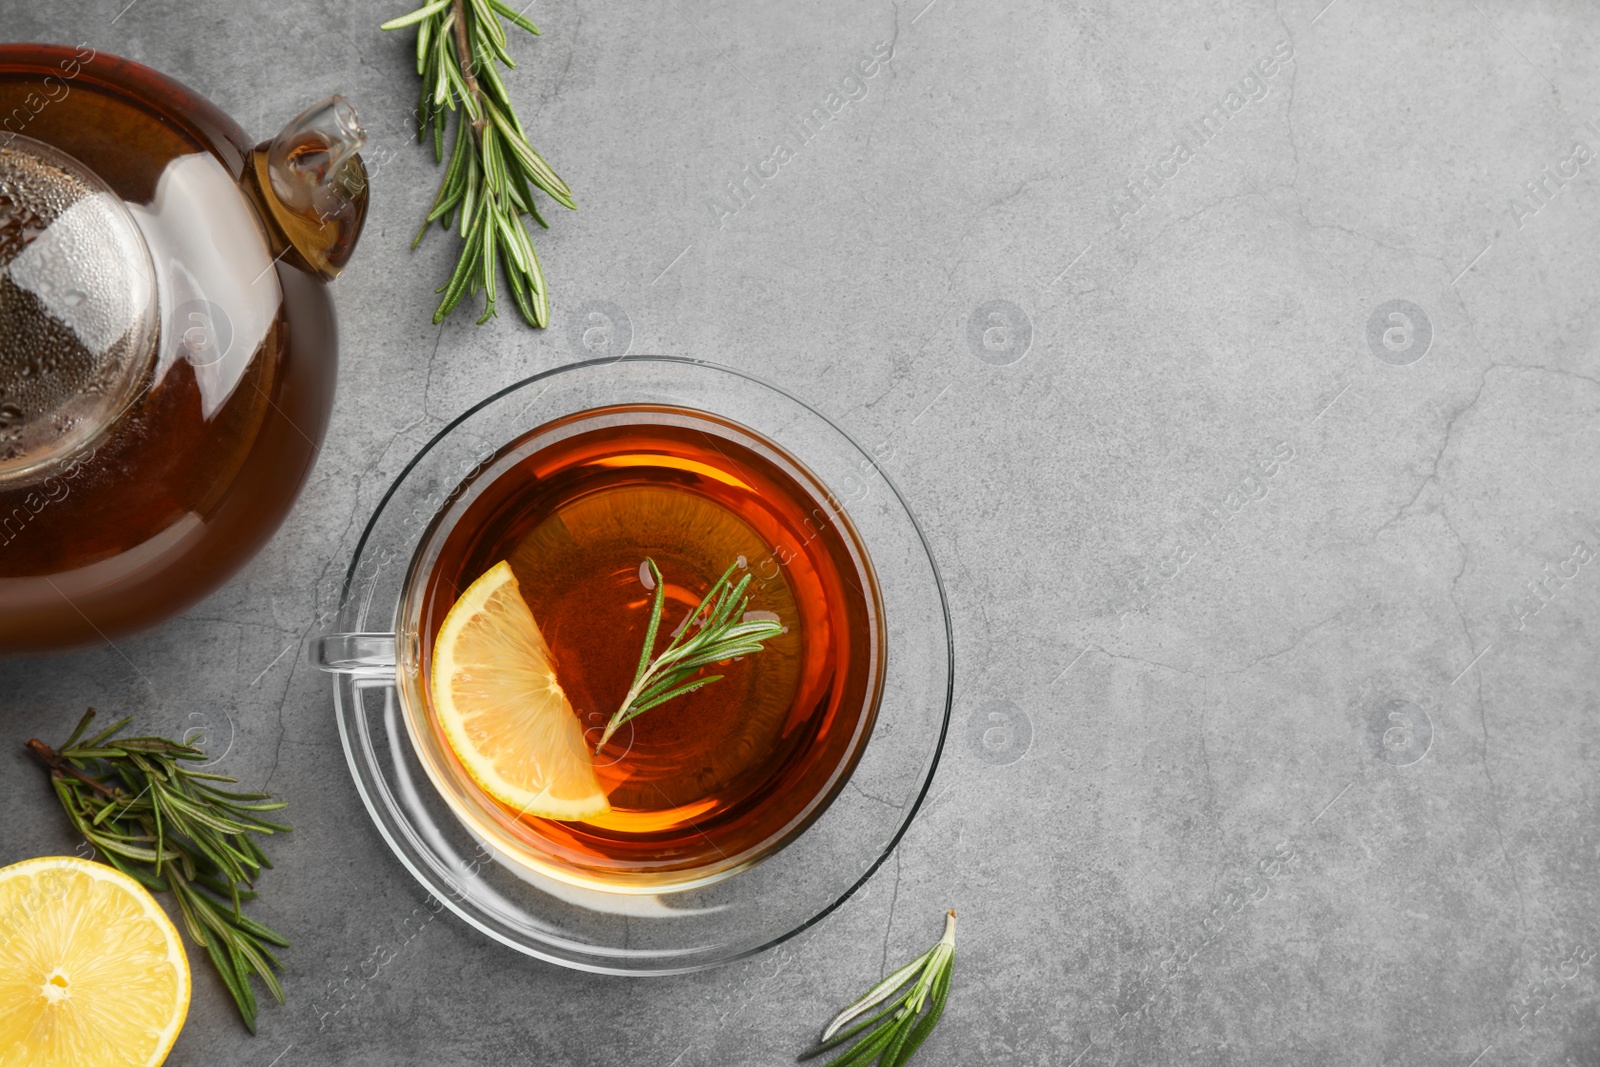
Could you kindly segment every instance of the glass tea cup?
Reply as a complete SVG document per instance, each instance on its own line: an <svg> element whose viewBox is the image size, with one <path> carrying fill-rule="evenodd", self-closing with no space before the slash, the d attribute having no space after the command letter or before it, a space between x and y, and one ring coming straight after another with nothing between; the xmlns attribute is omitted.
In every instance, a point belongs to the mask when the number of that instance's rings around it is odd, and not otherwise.
<svg viewBox="0 0 1600 1067"><path fill-rule="evenodd" d="M388 842L421 882L471 923L522 951L576 967L622 973L666 973L704 967L772 945L826 914L870 875L905 830L931 779L948 720L951 658L942 589L917 525L876 462L822 416L780 390L740 373L697 361L642 357L569 366L503 390L443 429L399 475L358 544L330 633L312 648L316 665L333 673L341 737L363 801ZM623 805L626 825L575 825L525 818L486 797L457 764L427 706L426 679L432 636L459 589L493 563L502 546L528 536L544 560L560 540L534 536L553 523L564 536L589 529L642 480L649 492L664 478L700 497L740 483L747 500L721 500L749 529L725 539L724 555L750 535L741 556L759 608L767 595L784 625L805 634L802 663L796 707L810 713L781 717L765 739L808 735L772 766L734 767L772 778L747 807L761 815L740 825L735 805L695 808L705 797L676 797L681 803ZM620 790L673 753L670 704L647 713L596 758L601 777L627 771ZM634 547L634 568L643 548L671 553L670 521ZM601 705L574 699L596 736ZM538 616L546 582L523 587ZM831 626L808 626L807 612L827 615ZM640 581L611 565L606 580ZM631 594L635 610L649 598L638 585ZM838 685L815 684L831 665Z"/></svg>

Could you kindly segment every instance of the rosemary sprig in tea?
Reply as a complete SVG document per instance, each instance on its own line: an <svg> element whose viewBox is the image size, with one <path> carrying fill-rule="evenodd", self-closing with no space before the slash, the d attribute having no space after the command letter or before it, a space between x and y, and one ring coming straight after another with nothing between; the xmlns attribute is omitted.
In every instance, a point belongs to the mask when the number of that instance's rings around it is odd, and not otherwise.
<svg viewBox="0 0 1600 1067"><path fill-rule="evenodd" d="M954 964L956 913L953 909L947 913L945 931L940 941L931 949L882 980L852 1005L843 1010L822 1033L821 1042L797 1058L803 1061L828 1051L868 1031L848 1052L829 1063L826 1067L863 1067L874 1062L881 1067L898 1067L908 1062L936 1025L946 1005ZM878 1014L845 1030L846 1026L885 1002L890 1004ZM890 1000L910 983L903 996Z"/></svg>
<svg viewBox="0 0 1600 1067"><path fill-rule="evenodd" d="M381 25L384 31L416 25L416 66L422 82L417 107L418 140L425 143L431 135L436 163L442 162L448 112L457 112L451 159L434 202L413 247L435 220L446 230L459 207L462 250L454 273L437 291L444 295L432 319L438 324L468 295L484 289L485 307L479 325L496 314L497 266L504 265L507 283L523 317L537 328L548 324L549 308L544 275L522 216L529 215L542 227L549 228L535 205L532 188L536 187L566 208L576 209L570 189L531 145L495 64L514 68L501 18L537 36L541 32L531 20L501 0L432 0L416 10Z"/></svg>
<svg viewBox="0 0 1600 1067"><path fill-rule="evenodd" d="M290 827L259 817L287 806L265 794L229 792L210 783L235 783L235 778L201 771L184 765L207 757L193 745L158 737L114 738L132 719L124 718L86 740L81 740L97 714L91 707L59 751L34 738L25 743L28 751L50 771L52 786L77 831L114 866L152 890L173 894L190 938L206 950L237 1005L245 1025L255 1033L257 1008L249 977L258 975L280 1005L285 995L273 969L282 966L266 945L289 946L281 934L242 914L242 905L258 896L250 887L262 868L272 866L261 846L249 835L291 831Z"/></svg>
<svg viewBox="0 0 1600 1067"><path fill-rule="evenodd" d="M652 558L644 560L654 581L655 597L634 681L620 707L612 716L594 750L598 753L619 727L645 711L721 679L722 674L692 678L701 667L763 650L762 642L780 634L783 628L776 620L743 620L750 598L745 595L752 576L747 574L735 584L730 580L739 563L731 564L682 624L661 653L651 658L664 609L665 583Z"/></svg>

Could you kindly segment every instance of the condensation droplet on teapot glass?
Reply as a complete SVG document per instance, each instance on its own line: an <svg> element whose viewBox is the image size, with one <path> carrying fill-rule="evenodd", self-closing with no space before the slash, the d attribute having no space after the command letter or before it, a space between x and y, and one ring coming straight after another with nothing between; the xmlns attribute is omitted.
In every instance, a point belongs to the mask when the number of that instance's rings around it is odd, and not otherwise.
<svg viewBox="0 0 1600 1067"><path fill-rule="evenodd" d="M154 271L143 237L124 204L106 184L75 159L37 141L19 135L0 146L0 374L0 392L21 415L9 424L10 446L0 460L0 486L10 478L33 474L75 452L115 418L131 399L154 356L158 333Z"/></svg>

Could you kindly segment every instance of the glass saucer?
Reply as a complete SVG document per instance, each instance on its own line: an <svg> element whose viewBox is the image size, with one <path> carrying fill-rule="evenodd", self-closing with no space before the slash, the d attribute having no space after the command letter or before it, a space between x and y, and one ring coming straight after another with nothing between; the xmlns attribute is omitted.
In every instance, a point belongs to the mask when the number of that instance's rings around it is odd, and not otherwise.
<svg viewBox="0 0 1600 1067"><path fill-rule="evenodd" d="M698 970L750 956L790 938L832 912L874 873L899 841L926 795L948 728L953 670L950 624L938 571L917 523L888 477L862 448L828 419L783 390L740 371L697 360L648 356L574 364L528 378L485 399L441 430L408 464L384 496L356 547L330 633L313 645L313 661L333 674L336 721L356 787L381 835L420 884L469 924L516 950L564 966L600 973L659 976ZM457 818L420 761L408 731L392 664L406 571L435 514L507 443L555 419L614 405L666 405L697 410L748 428L801 462L845 509L877 576L885 631L883 685L872 732L846 785L798 837L754 866L711 884L658 893L611 892L543 878Z"/></svg>

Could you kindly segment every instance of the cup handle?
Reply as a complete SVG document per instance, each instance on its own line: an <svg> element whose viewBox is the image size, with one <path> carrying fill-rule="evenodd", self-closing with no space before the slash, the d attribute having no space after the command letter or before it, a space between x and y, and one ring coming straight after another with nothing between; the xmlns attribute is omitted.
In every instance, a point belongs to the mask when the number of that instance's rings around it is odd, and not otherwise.
<svg viewBox="0 0 1600 1067"><path fill-rule="evenodd" d="M393 633L349 633L324 635L311 644L309 654L310 664L325 672L360 677L393 679L396 666L396 639Z"/></svg>

